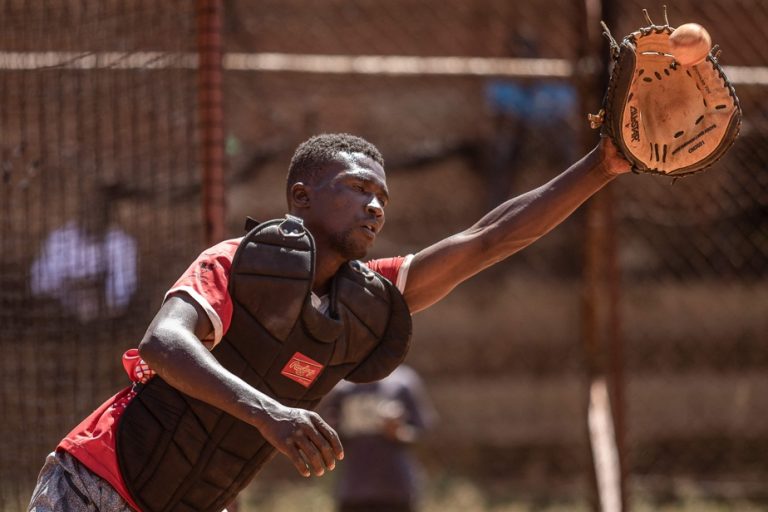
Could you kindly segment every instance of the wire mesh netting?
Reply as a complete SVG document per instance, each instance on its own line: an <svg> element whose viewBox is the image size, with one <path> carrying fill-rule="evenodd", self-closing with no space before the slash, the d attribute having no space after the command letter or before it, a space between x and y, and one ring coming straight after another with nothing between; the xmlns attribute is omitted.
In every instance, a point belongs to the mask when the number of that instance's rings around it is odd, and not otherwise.
<svg viewBox="0 0 768 512"><path fill-rule="evenodd" d="M190 2L5 1L0 2L0 121L3 176L0 233L2 388L0 395L0 510L17 510L25 506L45 454L90 411L126 383L119 356L137 343L166 291L202 247L195 4ZM586 6L572 1L442 0L223 1L225 134L228 158L226 235L238 236L245 214L264 221L284 214L284 175L294 147L313 133L348 131L374 141L385 156L392 201L386 227L372 257L407 254L471 224L495 203L545 182L581 156L597 139L584 117L598 108L602 92L589 89L592 65L604 55L591 54L582 34L600 29L587 23ZM708 172L676 181L654 176L624 176L611 185L616 227L625 412L625 459L630 496L662 498L690 489L724 498L764 498L768 433L768 351L768 283L768 109L765 105L768 6L759 0L681 1L669 6L669 23L699 22L723 48L721 62L735 80L744 115L740 137L730 152ZM453 477L468 478L487 493L464 509L491 509L496 495L534 496L539 504L564 498L576 509L593 499L586 415L588 386L583 342L586 222L581 211L533 246L464 284L439 305L417 316L410 364L422 373L442 419L420 450L438 495ZM644 24L643 7L658 24L663 21L662 2L603 2L614 11L613 35L624 35ZM256 482L251 499L270 491Z"/></svg>
<svg viewBox="0 0 768 512"><path fill-rule="evenodd" d="M749 69L748 78L736 87L744 114L740 137L730 153L715 168L691 181L648 180L617 183L617 207L620 220L618 251L622 277L622 326L626 344L627 468L639 488L667 494L691 481L699 482L704 492L729 493L736 489L758 491L765 479L766 465L759 454L765 452L768 429L765 370L768 354L764 346L768 330L766 291L768 226L766 154L767 112L762 102L768 84L755 78L765 72L766 58L753 46L767 39L762 27L768 18L768 6L761 2L739 1L731 2L676 2L668 8L671 25L694 21L709 28L714 42L722 46L721 64ZM648 7L653 20L658 23L663 11L638 2L622 2L619 9L619 34L632 29L631 21L642 7ZM754 32L757 38L742 42L743 35Z"/></svg>
<svg viewBox="0 0 768 512"><path fill-rule="evenodd" d="M33 481L45 454L53 450L58 440L101 402L125 384L119 358L124 349L136 345L170 281L182 271L178 254L191 255L202 241L198 211L199 183L196 148L195 71L178 67L126 69L125 61L144 49L161 49L170 63L195 47L195 13L186 2L32 2L8 1L1 4L3 65L0 74L0 119L2 163L0 287L2 342L0 449L0 510L19 509L28 501ZM92 59L97 52L113 52L111 59ZM48 65L54 51L61 64Z"/></svg>

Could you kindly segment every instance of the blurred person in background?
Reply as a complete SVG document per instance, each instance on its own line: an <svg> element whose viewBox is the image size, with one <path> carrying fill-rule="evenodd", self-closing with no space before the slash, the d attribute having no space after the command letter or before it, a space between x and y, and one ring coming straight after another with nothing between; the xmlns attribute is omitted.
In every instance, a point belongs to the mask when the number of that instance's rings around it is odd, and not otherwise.
<svg viewBox="0 0 768 512"><path fill-rule="evenodd" d="M127 195L119 184L98 185L90 200L84 200L78 204L78 215L60 227L50 232L43 243L38 258L31 264L29 284L32 294L39 298L50 298L56 300L66 315L75 319L82 324L117 317L125 312L137 288L137 245L135 239L127 233L116 223L115 214L118 202Z"/></svg>
<svg viewBox="0 0 768 512"><path fill-rule="evenodd" d="M321 405L319 411L332 427L336 428L345 447L345 462L337 473L335 497L339 512L413 512L417 510L424 482L422 469L412 449L425 431L435 424L436 414L419 375L409 366L401 365L385 378L374 383L358 384L342 381L334 388Z"/></svg>
<svg viewBox="0 0 768 512"><path fill-rule="evenodd" d="M566 81L553 79L496 77L487 81L484 88L486 103L490 111L493 130L489 138L486 167L488 179L489 206L497 205L517 189L519 173L509 171L516 168L521 169L529 167L527 160L533 154L538 159L555 157L553 165L558 166L575 158L577 151L574 144L569 142L574 137L560 137L557 144L552 144L548 134L561 134L570 132L569 123L578 107L577 93L574 87ZM515 59L526 59L532 62L541 57L536 31L528 25L517 26L509 34L505 45L507 57Z"/></svg>

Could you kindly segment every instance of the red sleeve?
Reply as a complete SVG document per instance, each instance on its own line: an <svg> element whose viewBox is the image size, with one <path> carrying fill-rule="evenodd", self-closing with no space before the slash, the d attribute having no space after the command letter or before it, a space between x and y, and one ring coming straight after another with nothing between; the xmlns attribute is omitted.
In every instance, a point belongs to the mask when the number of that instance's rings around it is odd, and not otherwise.
<svg viewBox="0 0 768 512"><path fill-rule="evenodd" d="M232 239L220 243L204 251L187 269L166 294L166 299L171 293L183 292L189 295L206 311L214 328L213 338L203 341L211 343L211 347L219 342L230 326L233 309L232 301L228 293L228 282L233 258L241 239Z"/></svg>
<svg viewBox="0 0 768 512"><path fill-rule="evenodd" d="M411 256L398 256L394 257L371 260L365 263L370 269L380 274L397 286L400 287L401 283L398 283L398 278L401 268L406 260L410 260Z"/></svg>

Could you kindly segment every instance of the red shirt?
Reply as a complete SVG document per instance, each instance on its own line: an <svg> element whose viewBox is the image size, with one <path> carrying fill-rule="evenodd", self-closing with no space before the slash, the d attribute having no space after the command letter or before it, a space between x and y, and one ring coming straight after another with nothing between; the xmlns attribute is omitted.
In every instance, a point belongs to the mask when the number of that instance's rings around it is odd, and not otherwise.
<svg viewBox="0 0 768 512"><path fill-rule="evenodd" d="M121 414L135 394L131 385L110 398L73 429L58 445L57 450L67 451L93 472L111 484L128 503L137 510L141 510L131 498L119 470L116 452L116 430ZM190 266L166 294L165 298L174 293L187 293L205 310L214 328L210 338L202 341L209 349L213 348L223 337L230 325L233 309L232 301L227 291L229 274L234 254L242 238L226 240L204 251ZM394 283L402 292L405 288L408 267L412 256L371 260L367 265ZM145 382L155 374L139 356L137 349L130 349L123 356L123 365L132 382Z"/></svg>

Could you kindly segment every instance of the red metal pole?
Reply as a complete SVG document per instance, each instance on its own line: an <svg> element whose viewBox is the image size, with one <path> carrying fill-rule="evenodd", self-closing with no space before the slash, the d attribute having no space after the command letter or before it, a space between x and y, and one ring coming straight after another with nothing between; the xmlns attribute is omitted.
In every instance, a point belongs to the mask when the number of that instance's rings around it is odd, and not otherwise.
<svg viewBox="0 0 768 512"><path fill-rule="evenodd" d="M210 245L224 239L225 199L224 171L225 167L224 136L223 94L222 88L223 82L222 58L223 54L222 34L223 0L197 0L198 39L198 101L202 166L202 208L205 243Z"/></svg>
<svg viewBox="0 0 768 512"><path fill-rule="evenodd" d="M618 503L611 502L610 507L596 498L595 510L628 510L626 475L624 380L620 309L620 271L617 259L617 242L613 186L608 186L588 202L586 210L583 315L583 336L590 383L606 382L610 409L606 412L611 416L614 448L618 464ZM585 60L600 63L598 74L582 76L583 111L596 112L607 86L609 53L599 29L599 21L603 20L611 27L616 27L617 7L614 0L584 0L587 39L581 54ZM593 146L597 138L595 131L584 131L585 150ZM591 481L594 486L598 485L597 475L593 473ZM592 445L593 462L597 456Z"/></svg>
<svg viewBox="0 0 768 512"><path fill-rule="evenodd" d="M621 325L621 276L618 258L618 240L616 210L615 191L611 186L603 191L606 200L603 209L604 223L606 227L606 293L608 297L607 327L608 347L607 367L616 445L620 466L620 480L622 503L622 510L626 512L629 510L627 481L628 469L628 461L626 447L626 422L625 383L623 339Z"/></svg>

